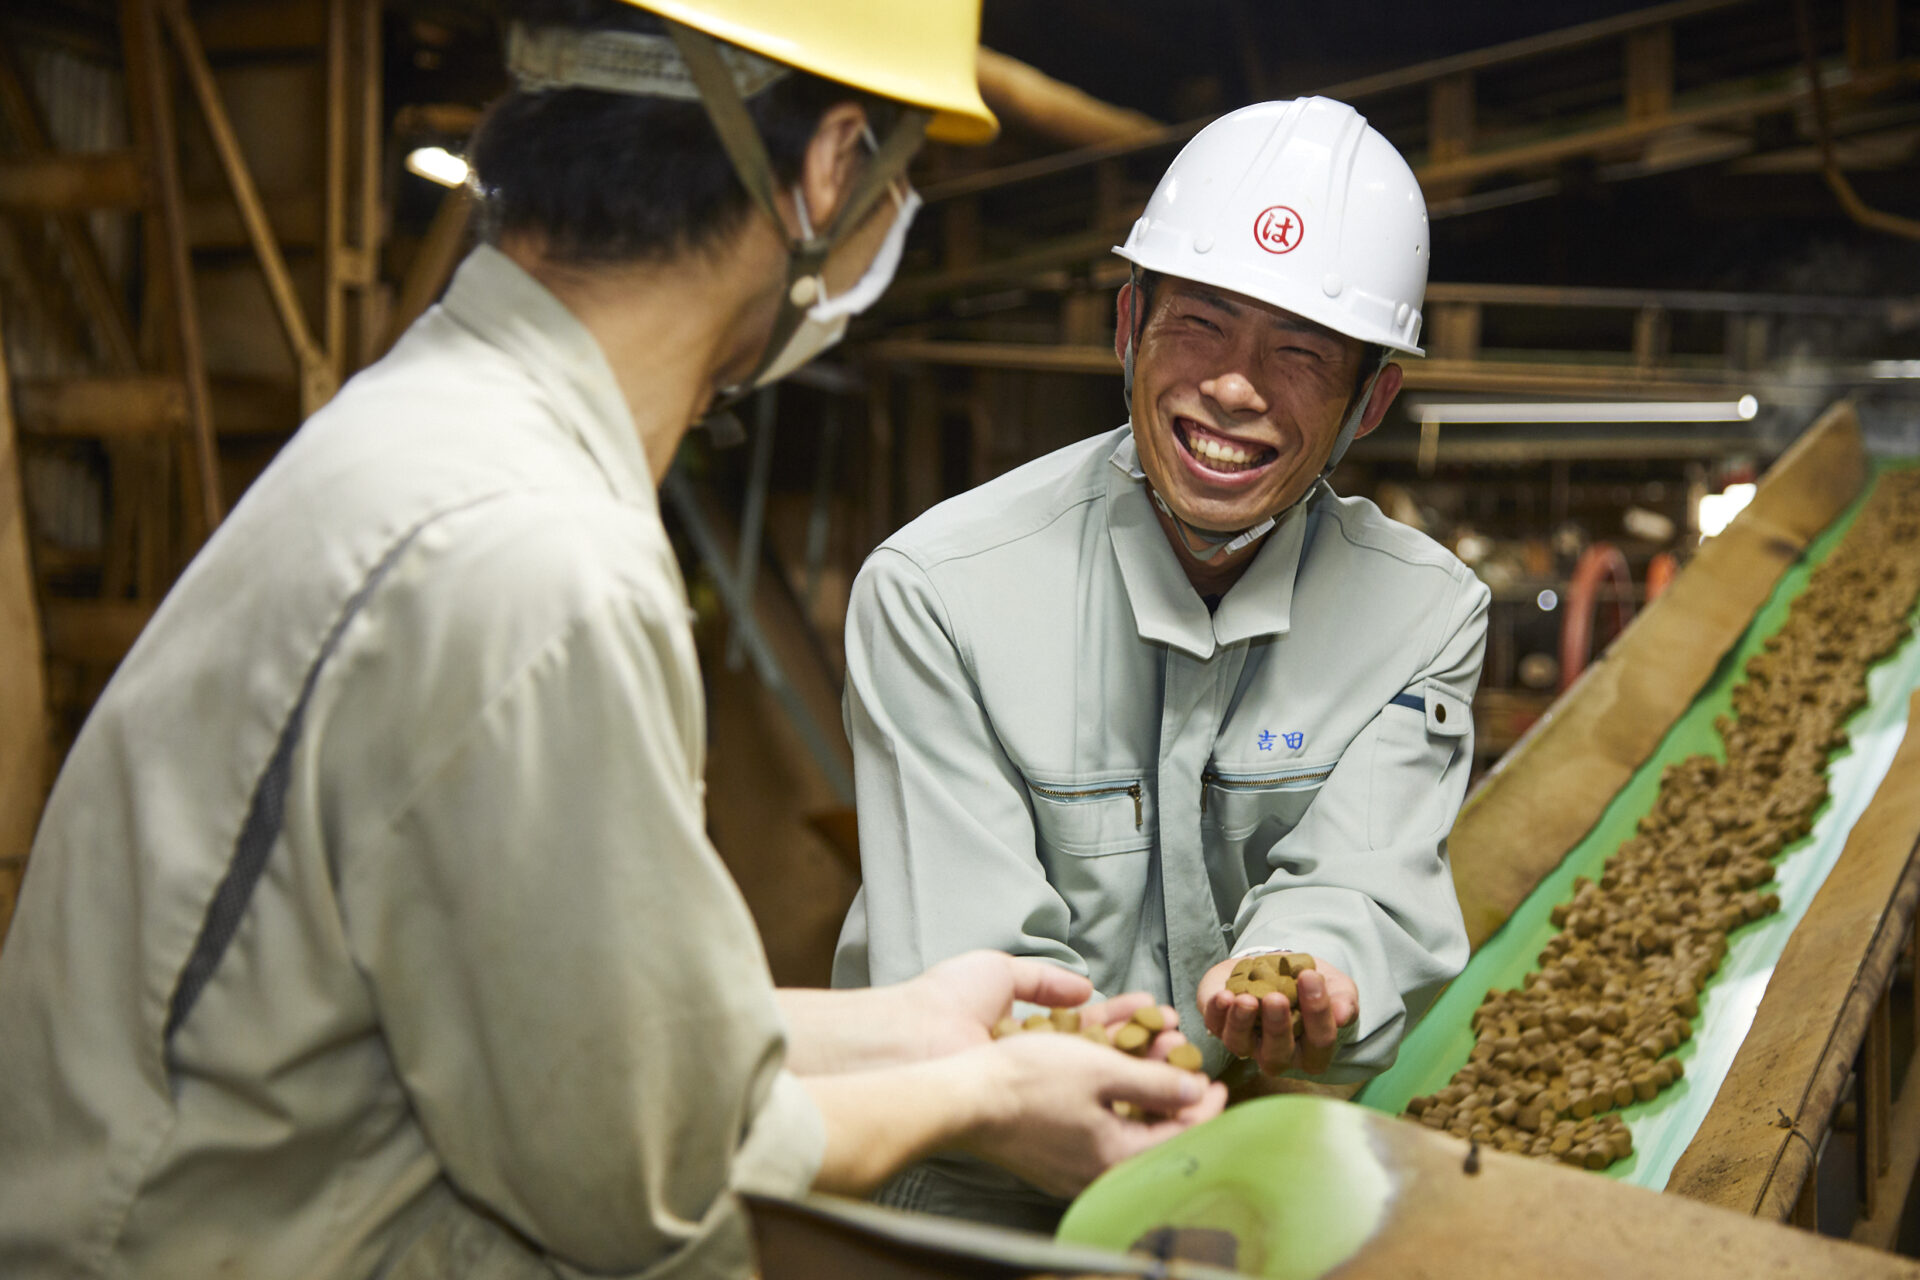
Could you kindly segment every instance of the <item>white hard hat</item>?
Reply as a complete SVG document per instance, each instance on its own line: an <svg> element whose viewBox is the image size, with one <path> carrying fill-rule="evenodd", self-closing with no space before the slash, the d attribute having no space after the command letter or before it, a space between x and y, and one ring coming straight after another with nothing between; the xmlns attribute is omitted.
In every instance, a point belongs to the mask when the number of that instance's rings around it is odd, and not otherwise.
<svg viewBox="0 0 1920 1280"><path fill-rule="evenodd" d="M1188 279L1256 298L1369 344L1417 356L1429 254L1428 217L1415 175L1394 147L1351 107L1331 99L1311 97L1251 105L1223 116L1203 128L1174 159L1118 253L1144 270Z"/></svg>

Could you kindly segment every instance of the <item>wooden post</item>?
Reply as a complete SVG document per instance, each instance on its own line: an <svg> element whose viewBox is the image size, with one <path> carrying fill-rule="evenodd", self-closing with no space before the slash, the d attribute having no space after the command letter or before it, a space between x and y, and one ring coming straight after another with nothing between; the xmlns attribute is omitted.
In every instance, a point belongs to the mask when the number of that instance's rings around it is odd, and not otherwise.
<svg viewBox="0 0 1920 1280"><path fill-rule="evenodd" d="M1464 158L1470 152L1474 127L1474 81L1471 73L1464 72L1433 80L1429 90L1429 163L1441 163Z"/></svg>
<svg viewBox="0 0 1920 1280"><path fill-rule="evenodd" d="M138 130L142 112L147 116L148 158L166 270L168 296L173 304L177 357L187 396L194 466L187 474L191 481L188 509L197 516L199 536L190 540L197 545L217 527L223 513L217 466L217 444L214 434L197 305L195 300L179 179L172 99L162 54L153 0L123 0L122 18L130 70L136 58L143 64L137 77L145 90L144 101L129 103Z"/></svg>
<svg viewBox="0 0 1920 1280"><path fill-rule="evenodd" d="M1668 312L1658 305L1640 308L1635 316L1633 336L1633 351L1636 365L1645 370L1650 370L1663 362L1668 352L1670 328Z"/></svg>
<svg viewBox="0 0 1920 1280"><path fill-rule="evenodd" d="M453 188L444 197L407 272L380 348L384 353L437 298L460 260L473 207L473 199L464 188Z"/></svg>
<svg viewBox="0 0 1920 1280"><path fill-rule="evenodd" d="M311 332L286 265L197 34L181 0L153 0L163 6L174 42L206 123L217 154L300 371L303 418L325 403L337 388L331 375L327 355Z"/></svg>
<svg viewBox="0 0 1920 1280"><path fill-rule="evenodd" d="M347 273L345 263L347 243L348 119L349 6L352 0L326 0L325 92L325 152L323 222L323 309L321 345L329 374L336 385L345 375L346 306Z"/></svg>
<svg viewBox="0 0 1920 1280"><path fill-rule="evenodd" d="M46 697L44 651L28 546L28 532L4 348L0 346L0 935L4 935L19 879L44 800L52 760L50 720Z"/></svg>
<svg viewBox="0 0 1920 1280"><path fill-rule="evenodd" d="M1630 121L1665 116L1672 107L1674 71L1674 46L1672 24L1661 23L1629 32L1625 41L1625 99L1626 113Z"/></svg>
<svg viewBox="0 0 1920 1280"><path fill-rule="evenodd" d="M861 560L867 551L883 542L897 526L894 498L894 431L892 417L892 381L889 369L882 364L869 372L867 398L868 420L865 497L868 504L867 545L859 550Z"/></svg>
<svg viewBox="0 0 1920 1280"><path fill-rule="evenodd" d="M900 434L899 459L901 514L903 520L911 520L941 501L945 495L943 487L943 440L942 389L937 374L926 365L910 369L906 381L906 410Z"/></svg>
<svg viewBox="0 0 1920 1280"><path fill-rule="evenodd" d="M1891 66L1899 59L1900 11L1899 0L1847 0L1845 7L1845 43L1847 66L1855 74Z"/></svg>
<svg viewBox="0 0 1920 1280"><path fill-rule="evenodd" d="M385 330L385 314L389 293L379 277L379 257L385 231L382 196L384 174L382 96L383 74L383 0L358 0L361 22L358 65L359 86L360 144L359 210L357 251L361 273L357 365L369 364L375 357Z"/></svg>
<svg viewBox="0 0 1920 1280"><path fill-rule="evenodd" d="M1475 359L1479 351L1482 312L1480 304L1469 302L1438 303L1433 309L1433 338L1431 355L1437 358L1467 360Z"/></svg>

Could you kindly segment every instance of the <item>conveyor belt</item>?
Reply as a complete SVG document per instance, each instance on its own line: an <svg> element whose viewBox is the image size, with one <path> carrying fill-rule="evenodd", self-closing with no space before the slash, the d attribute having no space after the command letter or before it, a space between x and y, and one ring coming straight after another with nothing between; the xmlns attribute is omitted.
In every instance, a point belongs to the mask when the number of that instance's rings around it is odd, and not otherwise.
<svg viewBox="0 0 1920 1280"><path fill-rule="evenodd" d="M1707 1113L1743 1040L1780 953L1838 857L1849 831L1873 795L1905 733L1909 695L1920 685L1920 646L1909 641L1869 673L1869 703L1849 721L1850 745L1836 753L1829 765L1830 797L1809 834L1776 860L1780 912L1737 931L1722 969L1703 994L1695 1037L1678 1051L1687 1077L1651 1102L1636 1104L1620 1113L1634 1135L1635 1155L1608 1168L1607 1175L1639 1186L1661 1189ZM1825 530L1787 572L1703 691L1581 840L1479 951L1403 1045L1397 1066L1371 1083L1358 1099L1367 1106L1397 1114L1412 1096L1439 1090L1466 1061L1475 1041L1468 1020L1490 989L1518 986L1555 930L1547 916L1553 905L1571 896L1575 876L1594 876L1652 805L1665 767L1702 751L1723 757L1713 719L1730 710L1731 690L1741 678L1745 663L1780 625L1810 574L1849 530L1871 491L1871 485Z"/></svg>

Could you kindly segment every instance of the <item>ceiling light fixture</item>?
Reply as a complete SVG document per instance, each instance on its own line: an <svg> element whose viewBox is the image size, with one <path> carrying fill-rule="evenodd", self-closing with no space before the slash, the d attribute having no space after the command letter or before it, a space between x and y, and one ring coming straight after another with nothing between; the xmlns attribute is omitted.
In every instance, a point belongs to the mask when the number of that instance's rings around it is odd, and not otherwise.
<svg viewBox="0 0 1920 1280"><path fill-rule="evenodd" d="M427 146L414 149L408 154L405 163L409 172L447 187L458 187L465 183L469 173L469 165L463 158L439 146Z"/></svg>
<svg viewBox="0 0 1920 1280"><path fill-rule="evenodd" d="M1594 423L1617 422L1719 422L1752 420L1759 412L1759 401L1750 393L1734 401L1473 403L1419 402L1409 405L1409 414L1425 423Z"/></svg>

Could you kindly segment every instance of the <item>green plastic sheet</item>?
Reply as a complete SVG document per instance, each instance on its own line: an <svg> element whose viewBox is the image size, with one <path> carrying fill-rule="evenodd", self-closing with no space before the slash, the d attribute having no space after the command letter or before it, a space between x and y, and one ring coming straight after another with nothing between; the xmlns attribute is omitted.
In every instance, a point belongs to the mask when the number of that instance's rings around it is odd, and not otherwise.
<svg viewBox="0 0 1920 1280"><path fill-rule="evenodd" d="M1675 1086L1620 1113L1634 1136L1635 1153L1607 1169L1607 1175L1647 1188L1662 1189L1713 1101L1745 1036L1783 948L1838 858L1849 832L1880 783L1905 733L1909 695L1920 685L1920 646L1908 641L1869 672L1869 702L1847 723L1852 740L1829 760L1829 797L1811 831L1775 861L1781 911L1734 932L1723 967L1703 994L1694 1037L1676 1051L1687 1072ZM1818 536L1785 575L1700 695L1579 842L1470 961L1466 969L1405 1039L1394 1067L1371 1082L1357 1099L1366 1106L1398 1114L1411 1097L1441 1089L1467 1060L1474 1042L1469 1019L1489 990L1519 986L1555 929L1548 916L1553 905L1570 898L1576 876L1599 877L1604 863L1652 808L1664 768L1698 752L1725 759L1713 719L1731 711L1731 693L1747 661L1780 626L1815 566L1841 541L1864 505L1871 486ZM1920 463L1877 465L1874 480L1891 467Z"/></svg>

